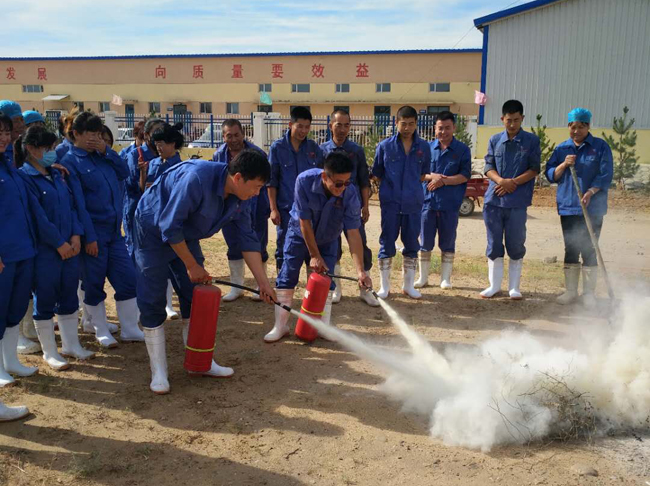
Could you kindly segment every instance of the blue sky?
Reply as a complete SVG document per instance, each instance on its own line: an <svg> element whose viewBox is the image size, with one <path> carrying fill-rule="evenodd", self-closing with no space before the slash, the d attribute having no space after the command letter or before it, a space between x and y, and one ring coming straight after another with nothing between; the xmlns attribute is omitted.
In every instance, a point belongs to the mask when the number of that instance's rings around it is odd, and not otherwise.
<svg viewBox="0 0 650 486"><path fill-rule="evenodd" d="M526 1L434 0L358 0L336 1L258 0L204 1L188 0L119 0L109 1L67 0L63 2L48 0L22 0L2 6L2 55L8 57L226 53L457 48L481 48L482 36L473 26L473 19Z"/></svg>

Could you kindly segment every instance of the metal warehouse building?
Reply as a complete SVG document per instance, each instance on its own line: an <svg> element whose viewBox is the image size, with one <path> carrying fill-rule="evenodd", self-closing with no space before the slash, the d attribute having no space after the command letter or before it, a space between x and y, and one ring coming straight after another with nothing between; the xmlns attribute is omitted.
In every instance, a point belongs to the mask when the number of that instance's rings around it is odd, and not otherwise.
<svg viewBox="0 0 650 486"><path fill-rule="evenodd" d="M620 116L624 106L628 106L638 128L650 129L650 97L647 90L650 83L650 0L539 0L476 19L474 23L484 34L481 89L488 97L487 104L480 109L479 124L499 125L501 104L508 99L515 98L523 101L530 123L536 114L542 114L547 125L554 127L566 126L566 113L577 105L588 108L594 113L593 126L610 128L613 116Z"/></svg>

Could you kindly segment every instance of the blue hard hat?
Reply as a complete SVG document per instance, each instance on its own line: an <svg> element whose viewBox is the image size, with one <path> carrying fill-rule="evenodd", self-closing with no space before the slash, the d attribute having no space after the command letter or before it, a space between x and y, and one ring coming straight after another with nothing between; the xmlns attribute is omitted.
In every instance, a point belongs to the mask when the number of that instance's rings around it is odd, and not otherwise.
<svg viewBox="0 0 650 486"><path fill-rule="evenodd" d="M22 110L19 104L14 101L8 100L0 100L0 112L2 112L7 116L8 116L12 119L18 117L22 117Z"/></svg>
<svg viewBox="0 0 650 486"><path fill-rule="evenodd" d="M26 126L36 122L42 122L44 123L45 121L42 115L37 111L31 110L29 110L22 113L23 118Z"/></svg>

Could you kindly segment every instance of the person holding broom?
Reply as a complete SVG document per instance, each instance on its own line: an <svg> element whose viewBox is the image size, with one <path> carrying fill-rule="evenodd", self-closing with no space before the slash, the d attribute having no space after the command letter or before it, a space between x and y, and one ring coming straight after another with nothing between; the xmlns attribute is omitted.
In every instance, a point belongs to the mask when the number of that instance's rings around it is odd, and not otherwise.
<svg viewBox="0 0 650 486"><path fill-rule="evenodd" d="M596 240L599 238L607 208L608 189L613 179L613 159L611 149L605 141L590 134L591 112L583 108L576 108L568 113L569 139L557 146L547 164L545 174L550 183L557 183L557 206L561 224L565 247L564 268L566 291L556 299L559 304L569 304L577 300L579 278L582 269L583 285L583 303L587 306L593 306L595 302L595 291L598 274L598 267L596 251L592 243L585 219L590 218ZM587 209L587 214L583 214L578 192L572 179L571 170L574 166L582 196L582 201Z"/></svg>

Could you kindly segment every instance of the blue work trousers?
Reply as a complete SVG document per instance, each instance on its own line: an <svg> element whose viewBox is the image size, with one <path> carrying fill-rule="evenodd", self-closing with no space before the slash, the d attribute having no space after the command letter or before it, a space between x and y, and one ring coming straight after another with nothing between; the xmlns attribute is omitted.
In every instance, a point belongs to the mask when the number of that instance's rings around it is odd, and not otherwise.
<svg viewBox="0 0 650 486"><path fill-rule="evenodd" d="M294 289L298 283L301 268L303 264L309 264L311 258L306 243L302 237L289 230L285 240L283 264L279 272L276 282L276 288L281 289ZM328 243L317 246L330 272L333 272L337 259L338 250L339 244L337 239ZM333 279L329 290L336 288Z"/></svg>
<svg viewBox="0 0 650 486"><path fill-rule="evenodd" d="M18 325L26 313L30 298L33 285L33 277L34 273L33 258L27 259L9 263L4 263L4 268L0 275L0 340L4 337L5 329L11 327Z"/></svg>
<svg viewBox="0 0 650 486"><path fill-rule="evenodd" d="M53 249L41 247L34 261L34 308L33 319L38 320L44 320L51 319L55 314L62 315L69 315L77 312L79 305L77 292L79 276L80 257L76 256L63 261L57 251Z"/></svg>
<svg viewBox="0 0 650 486"><path fill-rule="evenodd" d="M420 245L420 250L428 252L432 251L435 245L436 234L438 237L438 245L442 253L455 253L455 247L459 217L459 211L448 210L423 209L421 216Z"/></svg>
<svg viewBox="0 0 650 486"><path fill-rule="evenodd" d="M275 255L276 263L276 267L279 272L283 265L283 255L285 243L285 239L287 234L289 222L291 218L289 210L279 209L281 220L280 225L276 226L276 250Z"/></svg>
<svg viewBox="0 0 650 486"><path fill-rule="evenodd" d="M487 245L486 256L491 260L504 257L506 250L510 259L514 260L518 260L524 257L526 252L525 244L526 234L527 208L507 208L486 204L483 208L483 216L486 228L487 236Z"/></svg>
<svg viewBox="0 0 650 486"><path fill-rule="evenodd" d="M421 215L419 212L405 214L397 213L393 210L381 208L381 226L379 259L390 258L394 257L396 253L395 243L399 235L405 248L402 251L403 256L409 258L417 258L418 252L420 246L418 240L420 229L420 223Z"/></svg>

